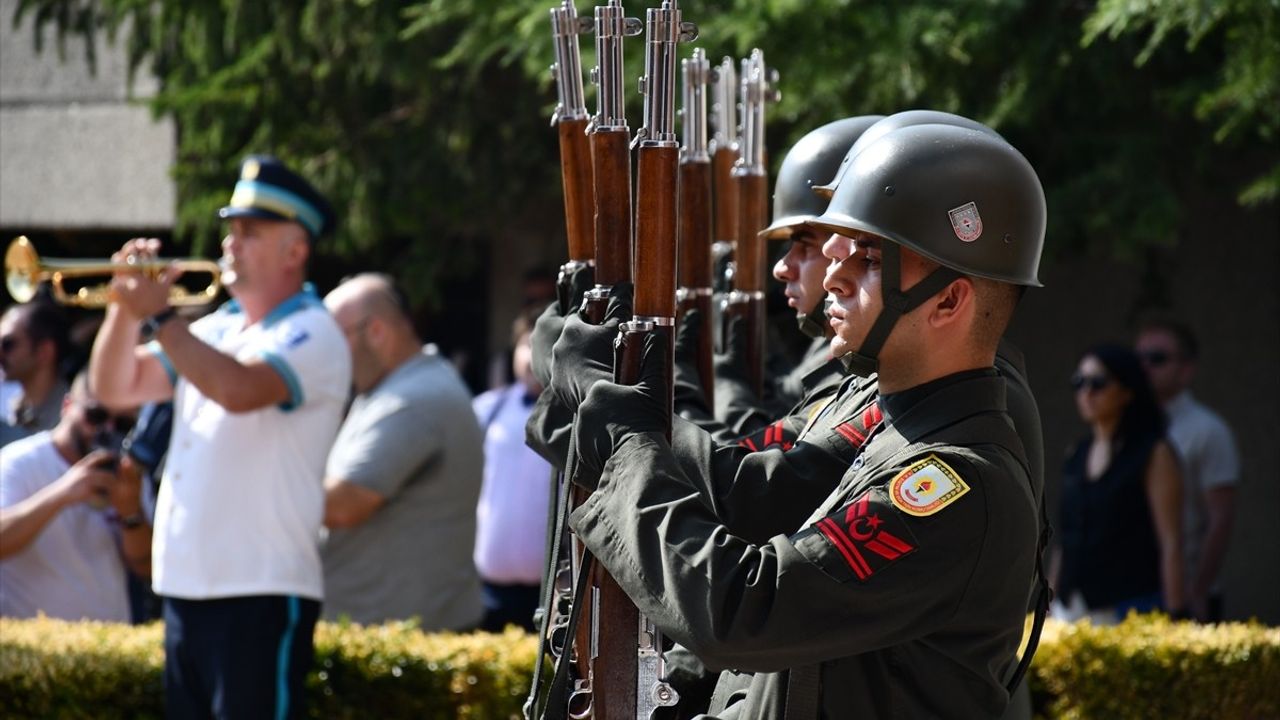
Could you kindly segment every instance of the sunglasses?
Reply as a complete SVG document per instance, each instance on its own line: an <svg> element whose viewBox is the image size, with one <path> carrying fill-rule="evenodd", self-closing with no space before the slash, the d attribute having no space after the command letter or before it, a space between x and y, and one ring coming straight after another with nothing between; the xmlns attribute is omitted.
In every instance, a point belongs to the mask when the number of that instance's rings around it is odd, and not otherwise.
<svg viewBox="0 0 1280 720"><path fill-rule="evenodd" d="M1089 392L1097 392L1102 390L1109 386L1112 381L1109 377L1102 375L1087 375L1076 373L1071 377L1070 382L1072 389L1077 392L1087 388Z"/></svg>
<svg viewBox="0 0 1280 720"><path fill-rule="evenodd" d="M12 351L19 346L21 339L18 335L10 335L0 338L0 351L7 353Z"/></svg>
<svg viewBox="0 0 1280 720"><path fill-rule="evenodd" d="M1170 362L1173 358L1169 352L1161 350L1154 350L1139 352L1138 355L1140 360L1145 366L1154 368L1162 366Z"/></svg>
<svg viewBox="0 0 1280 720"><path fill-rule="evenodd" d="M117 432L126 433L133 428L135 421L134 417L114 415L102 405L90 405L83 408L84 419L87 423L95 427L101 427L109 423Z"/></svg>

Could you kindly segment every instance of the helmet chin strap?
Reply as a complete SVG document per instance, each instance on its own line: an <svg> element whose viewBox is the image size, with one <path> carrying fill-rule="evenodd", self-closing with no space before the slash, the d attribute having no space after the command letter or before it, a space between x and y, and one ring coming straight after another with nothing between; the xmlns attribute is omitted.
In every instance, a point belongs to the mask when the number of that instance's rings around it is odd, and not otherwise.
<svg viewBox="0 0 1280 720"><path fill-rule="evenodd" d="M825 337L828 326L828 316L826 312L826 298L825 293L818 301L813 309L809 313L797 312L796 318L799 329L802 333L811 338L817 339Z"/></svg>
<svg viewBox="0 0 1280 720"><path fill-rule="evenodd" d="M900 248L897 243L885 240L881 245L882 275L881 292L884 306L859 348L841 357L841 361L848 372L867 378L878 371L878 355L897 321L904 314L913 310L955 280L962 277L961 273L946 267L939 267L907 291L900 290L901 260Z"/></svg>

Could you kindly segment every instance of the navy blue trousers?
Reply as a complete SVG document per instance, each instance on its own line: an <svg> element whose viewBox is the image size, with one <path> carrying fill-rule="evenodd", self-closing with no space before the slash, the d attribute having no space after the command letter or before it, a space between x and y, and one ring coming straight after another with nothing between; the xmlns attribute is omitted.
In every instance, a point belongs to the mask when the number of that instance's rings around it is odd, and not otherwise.
<svg viewBox="0 0 1280 720"><path fill-rule="evenodd" d="M281 720L305 717L304 679L313 661L313 631L321 608L318 601L290 596L251 596L206 600L186 600L164 597L166 718L183 720L264 719Z"/></svg>

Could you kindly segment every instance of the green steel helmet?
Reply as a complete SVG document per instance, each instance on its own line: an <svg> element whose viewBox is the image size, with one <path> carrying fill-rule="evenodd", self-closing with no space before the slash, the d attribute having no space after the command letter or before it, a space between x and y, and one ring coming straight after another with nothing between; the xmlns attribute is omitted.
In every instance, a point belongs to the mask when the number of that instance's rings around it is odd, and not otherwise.
<svg viewBox="0 0 1280 720"><path fill-rule="evenodd" d="M781 165L775 186L773 201L773 222L760 233L768 239L784 239L790 235L788 229L820 215L825 211L829 197L819 197L811 190L816 184L834 175L844 155L866 130L885 116L869 115L847 118L826 124L806 134L789 150Z"/></svg>
<svg viewBox="0 0 1280 720"><path fill-rule="evenodd" d="M989 134L993 137L1003 139L996 131L981 123L962 116L940 111L919 109L899 112L884 118L866 130L852 145L835 171L828 175L832 179L825 184L813 186L813 192L822 197L830 199L841 178L852 160L861 150L891 131L905 127L927 124L948 125L970 129Z"/></svg>
<svg viewBox="0 0 1280 720"><path fill-rule="evenodd" d="M809 223L823 230L846 235L858 230L891 240L960 273L1019 285L1040 286L1037 273L1046 230L1046 201L1039 178L1025 157L1008 143L993 134L951 125L926 124L895 129L869 144L853 158L824 215Z"/></svg>

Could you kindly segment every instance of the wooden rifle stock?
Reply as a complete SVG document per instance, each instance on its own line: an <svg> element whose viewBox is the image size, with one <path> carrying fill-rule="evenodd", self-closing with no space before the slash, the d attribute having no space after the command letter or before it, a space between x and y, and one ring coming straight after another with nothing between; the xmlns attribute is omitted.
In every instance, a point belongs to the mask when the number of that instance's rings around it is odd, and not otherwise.
<svg viewBox="0 0 1280 720"><path fill-rule="evenodd" d="M764 302L766 259L766 241L758 233L767 225L767 178L763 175L739 172L736 176L739 194L739 216L737 246L735 253L736 269L734 279L736 293L732 302L733 312L745 313L747 321L746 361L749 381L757 396L763 397L764 379L764 352L765 306Z"/></svg>
<svg viewBox="0 0 1280 720"><path fill-rule="evenodd" d="M717 146L712 155L713 175L714 220L713 238L717 242L733 243L738 238L739 194L738 187L733 177L733 168L740 158L736 146Z"/></svg>
<svg viewBox="0 0 1280 720"><path fill-rule="evenodd" d="M764 360L766 241L758 234L767 226L767 175L765 163L764 130L766 101L777 101L776 74L765 67L762 51L756 49L742 63L741 92L743 113L742 156L734 171L734 177L737 182L739 206L736 255L735 290L730 305L747 316L747 376L756 394L763 398L764 384Z"/></svg>
<svg viewBox="0 0 1280 720"><path fill-rule="evenodd" d="M678 231L679 264L678 313L682 317L690 310L697 309L702 320L694 349L695 364L704 399L709 407L714 407L714 387L713 364L714 331L711 312L713 285L712 242L712 196L711 159L708 153L707 122L707 88L711 73L704 49L696 48L691 57L682 61L683 89L683 143L680 151L679 178Z"/></svg>
<svg viewBox="0 0 1280 720"><path fill-rule="evenodd" d="M713 347L714 341L711 288L713 284L711 246L711 165L706 162L691 161L680 164L679 251L679 283L682 293L679 310L681 316L695 308L702 319L695 352L700 383L708 406L714 407Z"/></svg>
<svg viewBox="0 0 1280 720"><path fill-rule="evenodd" d="M583 263L591 261L595 252L594 231L593 225L594 197L592 158L586 133L587 118L561 120L558 125L562 177L569 261Z"/></svg>
<svg viewBox="0 0 1280 720"><path fill-rule="evenodd" d="M632 222L630 132L624 127L620 129L595 129L590 136L592 162L594 167L595 197L599 199L595 207L595 276L598 284L607 287L631 280L632 250ZM604 307L599 307L601 316L594 321L602 321ZM607 303L607 295L601 299Z"/></svg>

